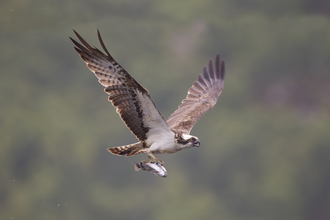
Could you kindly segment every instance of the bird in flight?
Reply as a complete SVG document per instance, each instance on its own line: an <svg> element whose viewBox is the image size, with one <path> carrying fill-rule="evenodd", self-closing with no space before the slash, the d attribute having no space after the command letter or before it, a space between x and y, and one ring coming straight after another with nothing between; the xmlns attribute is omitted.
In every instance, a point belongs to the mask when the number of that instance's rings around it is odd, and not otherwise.
<svg viewBox="0 0 330 220"><path fill-rule="evenodd" d="M116 155L120 155L131 156L143 153L148 155L148 159L140 163L145 164L156 163L162 166L163 162L155 156L155 154L174 153L180 150L200 146L200 142L197 136L190 135L190 131L198 120L209 110L216 104L218 98L224 87L225 68L224 61L220 60L220 56L216 54L215 63L210 59L208 65L204 67L203 72L188 90L188 94L176 111L171 114L169 118L165 120L154 103L148 90L140 84L120 65L115 61L106 48L98 30L98 39L105 53L96 48L91 46L75 31L74 32L81 43L79 43L70 37L75 46L74 48L88 67L95 75L101 85L105 87L104 91L109 95L109 100L113 105L123 121L130 130L137 138L139 142L123 146L108 148L109 152Z"/></svg>

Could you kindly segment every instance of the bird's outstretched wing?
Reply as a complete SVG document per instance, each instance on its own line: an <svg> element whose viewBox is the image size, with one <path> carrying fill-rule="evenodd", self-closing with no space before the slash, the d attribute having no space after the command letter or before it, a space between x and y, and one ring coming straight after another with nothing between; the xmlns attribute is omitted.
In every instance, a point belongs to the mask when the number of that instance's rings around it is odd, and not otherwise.
<svg viewBox="0 0 330 220"><path fill-rule="evenodd" d="M105 87L104 91L109 94L109 99L116 108L117 112L130 130L137 137L139 141L143 141L147 139L149 130L153 129L170 131L170 129L162 116L156 107L148 91L142 86L122 67L114 60L107 50L98 31L98 38L101 45L106 54L105 54L96 48L89 45L75 30L74 32L79 40L84 46L83 46L72 38L70 38L75 45L75 49L89 68L99 80L100 83Z"/></svg>
<svg viewBox="0 0 330 220"><path fill-rule="evenodd" d="M216 104L218 98L222 91L224 87L225 68L224 61L220 59L219 53L215 59L215 67L211 59L209 61L208 68L205 66L203 70L203 74L200 74L197 79L189 90L186 99L183 100L182 103L174 113L167 119L167 123L173 131L189 134L192 128L199 119L210 109Z"/></svg>

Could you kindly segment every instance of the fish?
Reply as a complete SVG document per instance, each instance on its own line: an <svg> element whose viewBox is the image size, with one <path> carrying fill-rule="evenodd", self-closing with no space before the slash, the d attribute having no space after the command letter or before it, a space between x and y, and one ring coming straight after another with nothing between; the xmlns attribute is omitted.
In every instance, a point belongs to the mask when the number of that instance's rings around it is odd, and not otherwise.
<svg viewBox="0 0 330 220"><path fill-rule="evenodd" d="M142 163L144 162L137 163L133 162L135 168L135 172L136 171L142 170L141 169L145 171L149 171L155 174L156 176L167 177L167 172L164 166L158 163L149 162L147 163Z"/></svg>

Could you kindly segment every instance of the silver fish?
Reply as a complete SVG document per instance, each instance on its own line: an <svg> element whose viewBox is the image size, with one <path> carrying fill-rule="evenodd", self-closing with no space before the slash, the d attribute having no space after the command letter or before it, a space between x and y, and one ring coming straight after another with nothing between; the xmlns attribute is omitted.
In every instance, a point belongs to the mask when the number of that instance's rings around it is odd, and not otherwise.
<svg viewBox="0 0 330 220"><path fill-rule="evenodd" d="M137 163L133 162L135 169L135 171L139 171L141 169L145 171L149 171L153 173L158 176L165 177L167 177L167 172L165 168L165 167L158 163L150 163L152 162L146 163L142 163L144 162Z"/></svg>

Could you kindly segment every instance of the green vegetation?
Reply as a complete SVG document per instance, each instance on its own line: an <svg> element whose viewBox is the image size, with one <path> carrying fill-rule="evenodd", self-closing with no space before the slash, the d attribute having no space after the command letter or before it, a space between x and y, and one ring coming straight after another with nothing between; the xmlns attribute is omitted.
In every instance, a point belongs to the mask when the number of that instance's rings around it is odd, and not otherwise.
<svg viewBox="0 0 330 220"><path fill-rule="evenodd" d="M327 0L299 0L262 1L258 0L188 1L115 0L111 1L30 1L14 0L0 2L0 26L1 30L0 75L0 219L26 219L69 220L142 219L165 220L171 219L292 220L321 220L330 219L330 38L330 8ZM95 31L99 29L110 52L118 62L149 90L165 119L177 108L189 88L208 60L219 53L226 62L226 83L217 105L199 121L192 131L203 142L200 148L186 150L172 155L160 155L168 172L168 177L164 179L145 172L135 172L132 163L145 159L145 155L126 158L109 154L105 148L132 143L136 140L119 118L96 79L76 53L68 37L74 37L72 29L77 30L88 42L100 48Z"/></svg>

